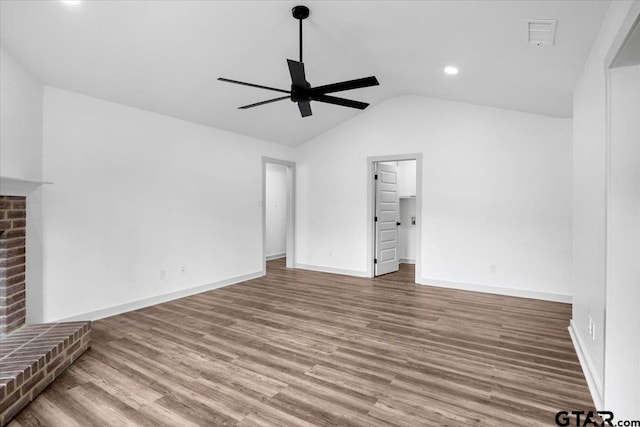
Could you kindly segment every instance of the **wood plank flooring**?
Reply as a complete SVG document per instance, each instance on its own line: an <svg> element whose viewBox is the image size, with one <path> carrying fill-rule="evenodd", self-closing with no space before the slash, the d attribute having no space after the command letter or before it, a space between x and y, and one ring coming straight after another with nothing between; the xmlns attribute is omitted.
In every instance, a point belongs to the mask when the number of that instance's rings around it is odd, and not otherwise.
<svg viewBox="0 0 640 427"><path fill-rule="evenodd" d="M567 330L572 307L565 304L414 285L412 266L403 264L400 271L373 280L284 268L284 260L269 261L266 277L93 322L93 347L15 418L10 426L194 426L198 425L275 426L555 426L554 415L559 411L594 408Z"/></svg>

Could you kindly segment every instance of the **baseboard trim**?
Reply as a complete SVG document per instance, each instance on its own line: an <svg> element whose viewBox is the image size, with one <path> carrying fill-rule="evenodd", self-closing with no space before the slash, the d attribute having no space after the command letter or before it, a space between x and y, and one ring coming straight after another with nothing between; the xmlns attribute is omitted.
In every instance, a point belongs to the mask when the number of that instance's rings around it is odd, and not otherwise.
<svg viewBox="0 0 640 427"><path fill-rule="evenodd" d="M296 263L295 268L313 271L344 275L350 276L363 277L369 277L366 271L350 270L323 266L304 264Z"/></svg>
<svg viewBox="0 0 640 427"><path fill-rule="evenodd" d="M276 259L284 258L286 257L286 253L282 253L280 254L267 255L266 257L267 262L268 261Z"/></svg>
<svg viewBox="0 0 640 427"><path fill-rule="evenodd" d="M415 264L415 259L401 258L399 259L399 263Z"/></svg>
<svg viewBox="0 0 640 427"><path fill-rule="evenodd" d="M173 300L200 293L232 285L263 276L261 271L226 279L208 284L198 286L169 293L146 298L97 310L84 313L52 321L53 322L62 322L96 320L127 312Z"/></svg>
<svg viewBox="0 0 640 427"><path fill-rule="evenodd" d="M515 289L476 284L457 282L452 282L434 279L424 278L420 278L416 283L423 285L471 291L502 295L543 300L547 301L567 303L572 303L572 295L557 294L535 291Z"/></svg>
<svg viewBox="0 0 640 427"><path fill-rule="evenodd" d="M593 364L585 349L582 339L575 329L575 324L572 318L568 328L574 347L587 382L588 387L597 410L603 410L603 402L601 386L601 382L593 368Z"/></svg>

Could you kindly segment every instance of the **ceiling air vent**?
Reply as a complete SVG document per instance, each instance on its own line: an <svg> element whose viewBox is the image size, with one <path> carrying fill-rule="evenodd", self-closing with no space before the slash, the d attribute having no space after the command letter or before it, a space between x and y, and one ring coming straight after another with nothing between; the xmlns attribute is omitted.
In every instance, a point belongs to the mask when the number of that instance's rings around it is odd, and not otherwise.
<svg viewBox="0 0 640 427"><path fill-rule="evenodd" d="M524 21L527 23L527 40L529 44L537 46L553 46L555 43L555 37L557 20L548 20L532 19Z"/></svg>

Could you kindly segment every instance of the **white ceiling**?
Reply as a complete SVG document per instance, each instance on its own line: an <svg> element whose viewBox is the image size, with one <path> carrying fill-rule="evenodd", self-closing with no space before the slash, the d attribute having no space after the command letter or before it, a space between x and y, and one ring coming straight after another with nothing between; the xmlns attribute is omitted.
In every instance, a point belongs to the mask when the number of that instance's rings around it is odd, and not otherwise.
<svg viewBox="0 0 640 427"><path fill-rule="evenodd" d="M248 110L236 110L238 106L276 97L279 93L218 82L220 76L288 89L290 82L285 59L298 59L297 21L291 17L290 9L300 1L84 1L78 6L68 6L58 1L0 1L0 35L2 43L46 84L250 136L296 146L361 112L333 105L312 103L313 117L301 118L295 104L286 100ZM606 1L511 1L306 1L312 12L304 27L304 58L308 79L313 86L376 74L382 86L335 94L375 104L402 94L418 94L560 117L572 116L572 90L609 5ZM558 19L555 47L539 47L527 45L525 19ZM461 72L455 77L443 75L442 68L450 63L458 66Z"/></svg>

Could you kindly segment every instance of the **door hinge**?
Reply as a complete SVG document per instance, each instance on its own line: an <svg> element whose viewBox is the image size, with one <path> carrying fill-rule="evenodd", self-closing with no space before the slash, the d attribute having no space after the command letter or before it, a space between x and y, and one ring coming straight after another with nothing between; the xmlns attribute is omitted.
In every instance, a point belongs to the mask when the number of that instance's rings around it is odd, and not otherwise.
<svg viewBox="0 0 640 427"><path fill-rule="evenodd" d="M375 180L379 179L378 178L378 174L375 174L374 177Z"/></svg>
<svg viewBox="0 0 640 427"><path fill-rule="evenodd" d="M374 264L377 264L378 260L377 262L377 259L374 259Z"/></svg>
<svg viewBox="0 0 640 427"><path fill-rule="evenodd" d="M378 221L378 217L376 215L374 218L374 222L377 222Z"/></svg>

